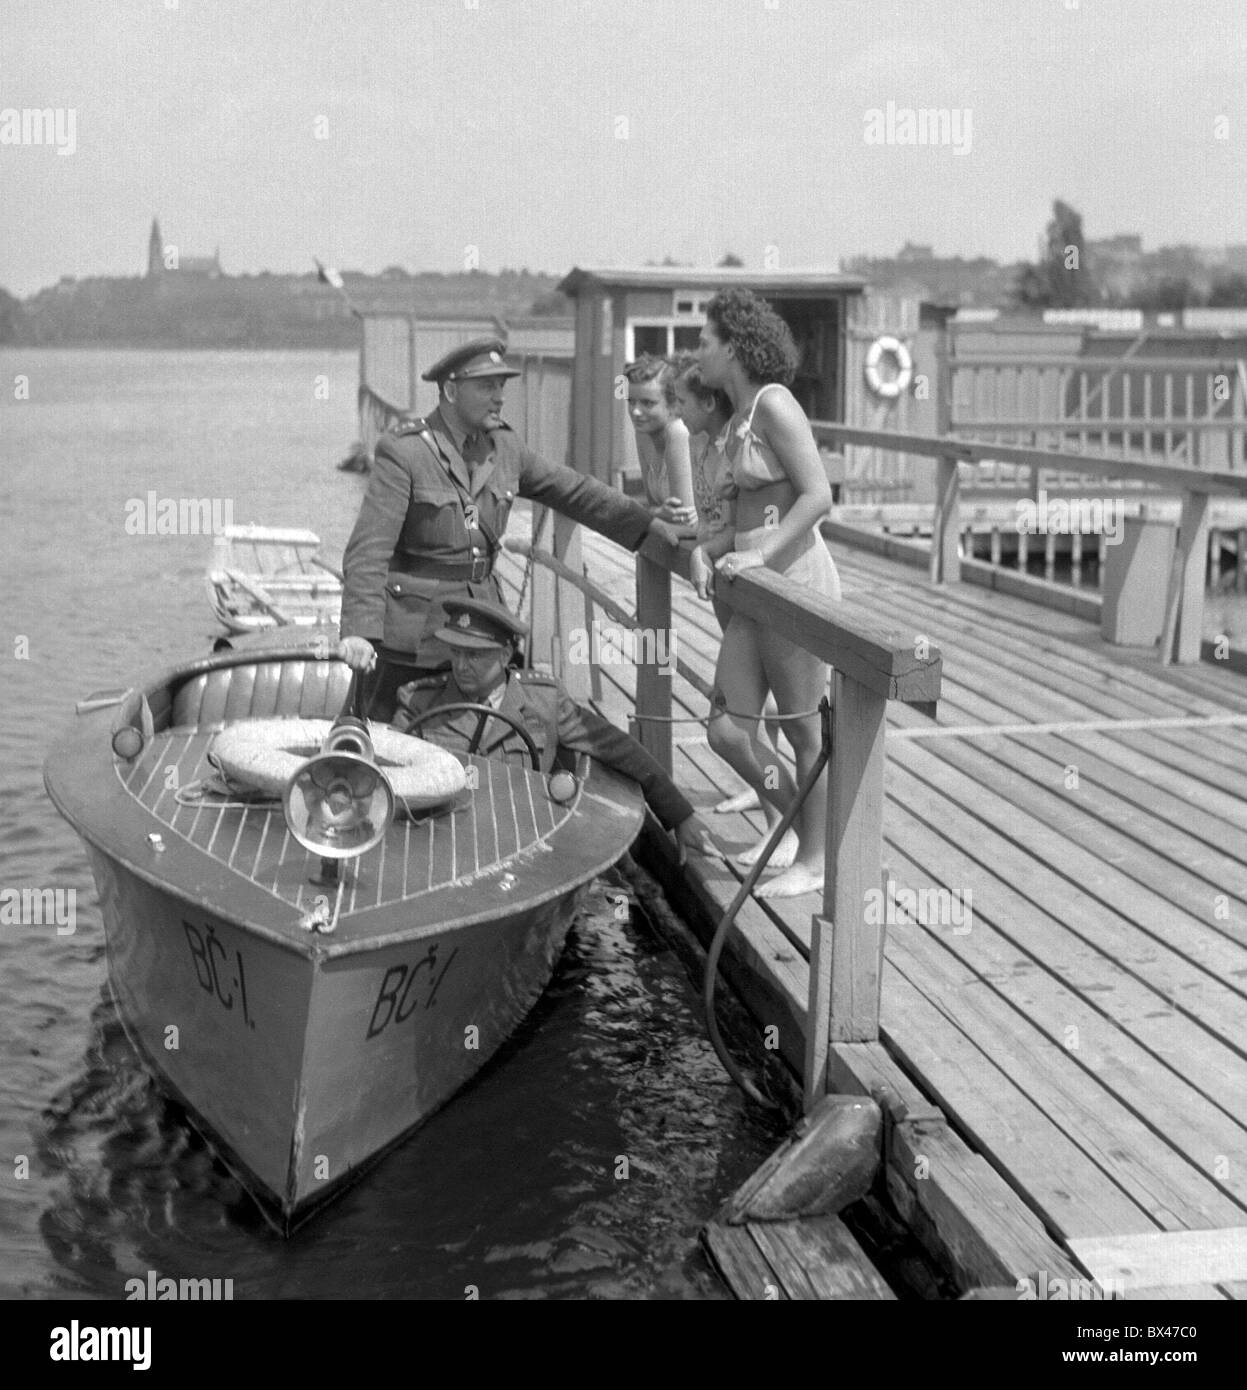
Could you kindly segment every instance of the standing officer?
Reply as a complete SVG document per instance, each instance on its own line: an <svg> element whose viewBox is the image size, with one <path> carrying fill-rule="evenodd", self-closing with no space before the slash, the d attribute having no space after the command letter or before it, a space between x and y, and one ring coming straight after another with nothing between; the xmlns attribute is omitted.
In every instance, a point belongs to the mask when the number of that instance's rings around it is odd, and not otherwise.
<svg viewBox="0 0 1247 1390"><path fill-rule="evenodd" d="M366 496L345 552L339 655L353 670L374 671L367 698L371 717L389 720L399 684L447 666L450 654L437 635L445 620L443 600L455 596L504 601L493 568L516 495L545 504L634 551L650 531L678 545L676 530L612 488L570 468L546 462L525 446L500 418L506 378L520 374L506 363L502 340L483 337L450 351L422 375L439 386L439 404L427 419L406 420L380 440Z"/></svg>
<svg viewBox="0 0 1247 1390"><path fill-rule="evenodd" d="M451 670L406 683L396 694L399 706L393 725L406 733L417 715L441 706L467 702L485 705L513 717L530 732L541 758L542 771L549 772L560 749L585 753L637 782L658 820L675 834L681 864L689 848L717 857L722 857L692 806L650 754L637 741L594 712L577 704L555 678L513 666L527 626L497 602L449 597L445 602L447 625L436 634L451 654ZM483 719L478 711L452 711L426 720L416 732L437 744L455 750L467 750L476 738ZM515 755L528 760L523 742L505 721L484 719L477 751L484 757L506 758Z"/></svg>

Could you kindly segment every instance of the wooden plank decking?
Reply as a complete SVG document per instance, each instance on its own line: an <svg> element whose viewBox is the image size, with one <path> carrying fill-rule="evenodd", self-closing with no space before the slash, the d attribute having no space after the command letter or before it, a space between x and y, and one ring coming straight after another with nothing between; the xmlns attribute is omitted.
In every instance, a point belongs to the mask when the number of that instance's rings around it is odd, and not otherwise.
<svg viewBox="0 0 1247 1390"><path fill-rule="evenodd" d="M975 586L933 587L910 566L835 544L847 597L873 610L880 624L926 637L943 651L943 691L936 723L900 703L889 704L884 856L896 890L946 889L906 917L904 892L890 896L878 1065L943 1114L951 1142L978 1155L1075 1266L1081 1252L1110 1251L1092 1273L1117 1272L1135 1259L1128 1297L1247 1297L1247 688L1244 677L1210 665L1164 668L1154 656L1110 649L1086 620ZM740 918L737 958L758 978L780 1031L803 1027L810 919L822 904L812 896L778 904L754 901ZM741 785L709 750L700 724L677 725L675 779L703 810ZM672 596L680 657L709 681L720 637L711 610L676 579ZM632 557L588 533L583 542L592 577L632 609ZM630 712L633 671L622 664L603 666L602 707L621 724ZM726 903L742 875L714 864L695 871L699 892ZM726 842L742 846L762 832L760 816L707 816ZM676 713L701 717L706 701L676 677ZM1204 1248L1216 1248L1205 1278L1192 1276ZM1184 1231L1220 1231L1193 1245L1173 1240ZM860 1048L833 1048L833 1079L846 1060Z"/></svg>

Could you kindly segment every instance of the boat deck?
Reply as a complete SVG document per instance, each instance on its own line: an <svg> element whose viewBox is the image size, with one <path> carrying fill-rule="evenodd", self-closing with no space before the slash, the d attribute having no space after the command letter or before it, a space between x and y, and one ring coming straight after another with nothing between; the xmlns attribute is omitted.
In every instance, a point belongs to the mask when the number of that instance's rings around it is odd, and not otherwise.
<svg viewBox="0 0 1247 1390"><path fill-rule="evenodd" d="M1163 668L1153 655L1108 647L1088 621L968 584L937 588L911 566L836 545L846 596L875 610L881 625L926 636L943 651L943 693L935 723L903 704L889 704L883 856L896 890L942 889L963 911L919 926L896 900L887 932L880 1043L832 1047L832 1081L845 1090L874 1074L934 1126L924 1151L937 1170L915 1198L933 1224L970 1232L1000 1255L995 1276L1063 1267L1120 1283L1129 1297L1247 1298L1247 786L1247 682L1211 665ZM755 1009L785 1026L804 1024L810 916L822 908L815 895L775 904L754 899L741 914L737 982ZM741 786L709 749L697 722L675 727L675 779L703 810ZM720 637L711 612L682 581L672 582L679 657L709 681ZM633 559L623 551L586 532L583 552L594 580L633 608ZM729 902L743 874L703 862L687 875L711 920ZM632 668L622 664L601 667L603 710L624 723L632 703ZM706 817L727 844L753 843L763 828L758 815ZM674 677L675 713L701 718L706 701Z"/></svg>
<svg viewBox="0 0 1247 1390"><path fill-rule="evenodd" d="M479 779L479 791L435 812L397 819L378 848L360 861L358 872L349 873L342 908L344 916L410 899L450 885L462 886L498 873L518 854L550 852L550 839L571 814L571 807L559 807L544 795L539 780L515 766L472 757ZM215 771L208 760L214 732L178 728L156 736L134 765L117 764L120 777L141 805L174 834L189 841L221 865L301 910L309 910L325 888L312 881L320 859L293 839L279 802L232 800L213 795L199 796L196 788Z"/></svg>

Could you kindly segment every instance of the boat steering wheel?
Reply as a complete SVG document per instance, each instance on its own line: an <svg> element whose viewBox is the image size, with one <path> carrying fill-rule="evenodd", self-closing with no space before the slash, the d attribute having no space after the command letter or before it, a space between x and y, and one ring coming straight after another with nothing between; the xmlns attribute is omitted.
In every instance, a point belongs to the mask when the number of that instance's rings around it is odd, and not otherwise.
<svg viewBox="0 0 1247 1390"><path fill-rule="evenodd" d="M495 718L510 726L523 742L535 772L541 772L540 755L534 740L529 732L519 720L510 713L476 702L455 702L431 707L412 717L407 729L408 734L415 735L423 724L435 716L439 717L456 712L473 712L479 715L478 720L467 750L470 754L475 754L479 747L488 718Z"/></svg>

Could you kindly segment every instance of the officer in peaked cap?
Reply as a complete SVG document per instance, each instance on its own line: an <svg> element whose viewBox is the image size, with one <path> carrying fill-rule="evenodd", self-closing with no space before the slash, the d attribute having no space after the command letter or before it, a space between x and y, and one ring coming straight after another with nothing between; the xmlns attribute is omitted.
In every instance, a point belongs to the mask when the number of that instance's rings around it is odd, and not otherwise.
<svg viewBox="0 0 1247 1390"><path fill-rule="evenodd" d="M721 854L689 802L642 745L596 713L577 704L555 678L513 665L528 626L495 601L451 598L444 601L447 620L436 636L451 650L451 670L410 682L399 688L394 727L407 732L419 714L463 702L486 705L518 720L531 733L541 757L543 771L550 771L560 750L583 752L637 782L657 819L675 834L681 863L688 849L715 856ZM479 711L449 711L445 716L426 719L417 732L442 746L465 752L477 736ZM487 722L477 751L489 757L527 759L525 745L509 724L500 719Z"/></svg>
<svg viewBox="0 0 1247 1390"><path fill-rule="evenodd" d="M544 460L527 448L501 418L506 380L520 373L507 363L502 339L478 338L451 350L421 375L438 384L439 404L426 419L404 419L379 441L368 488L343 558L344 579L339 654L354 670L371 672L365 699L370 717L391 719L398 685L447 667L451 651L442 638L447 598L471 598L503 603L494 565L514 500L518 495L551 507L634 551L650 531L676 546L677 530L616 490L573 469Z"/></svg>
<svg viewBox="0 0 1247 1390"><path fill-rule="evenodd" d="M507 365L505 358L506 346L499 338L479 338L453 349L422 373L423 380L440 384L445 381L479 377L513 377L521 374L519 369Z"/></svg>

